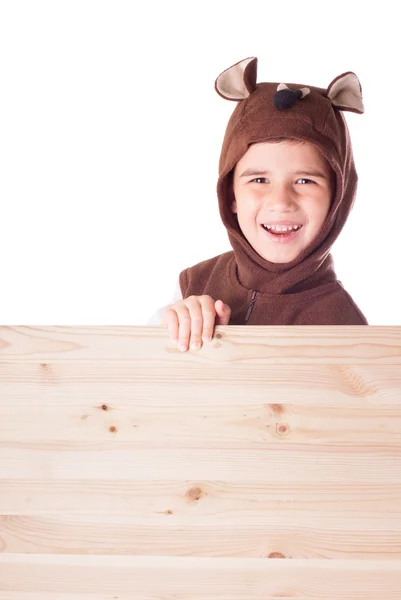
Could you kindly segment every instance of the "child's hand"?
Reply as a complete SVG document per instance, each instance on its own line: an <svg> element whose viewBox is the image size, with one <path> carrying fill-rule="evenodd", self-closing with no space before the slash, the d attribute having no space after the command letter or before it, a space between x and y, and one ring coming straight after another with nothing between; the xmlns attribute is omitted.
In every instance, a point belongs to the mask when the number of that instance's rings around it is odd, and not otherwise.
<svg viewBox="0 0 401 600"><path fill-rule="evenodd" d="M181 351L186 351L190 342L190 348L196 350L200 348L202 342L210 341L213 335L214 325L228 325L231 314L231 310L229 306L225 304L220 300L215 301L208 295L192 296L185 299L181 300L170 306L163 312L162 319L162 325L168 325L169 335L173 342L177 342Z"/></svg>

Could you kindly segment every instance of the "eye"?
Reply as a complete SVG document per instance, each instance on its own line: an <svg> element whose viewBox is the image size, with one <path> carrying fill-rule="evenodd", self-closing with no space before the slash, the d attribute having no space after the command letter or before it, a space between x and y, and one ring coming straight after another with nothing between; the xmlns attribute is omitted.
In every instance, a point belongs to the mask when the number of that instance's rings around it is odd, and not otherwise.
<svg viewBox="0 0 401 600"><path fill-rule="evenodd" d="M316 183L312 180L304 178L301 178L297 181L303 181L312 183Z"/></svg>
<svg viewBox="0 0 401 600"><path fill-rule="evenodd" d="M263 183L267 181L267 178L259 177L257 178L256 178L250 181L252 182L250 183L255 182L261 182Z"/></svg>

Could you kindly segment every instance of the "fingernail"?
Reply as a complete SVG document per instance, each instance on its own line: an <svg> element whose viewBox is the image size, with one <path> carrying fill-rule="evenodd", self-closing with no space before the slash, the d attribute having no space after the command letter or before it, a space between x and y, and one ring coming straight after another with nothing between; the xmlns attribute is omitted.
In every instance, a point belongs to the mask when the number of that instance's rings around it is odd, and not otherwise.
<svg viewBox="0 0 401 600"><path fill-rule="evenodd" d="M205 343L207 343L211 341L211 339L212 338L206 336L202 337L202 341Z"/></svg>
<svg viewBox="0 0 401 600"><path fill-rule="evenodd" d="M179 348L180 351L186 351L186 346L184 345L180 345Z"/></svg>
<svg viewBox="0 0 401 600"><path fill-rule="evenodd" d="M198 343L192 343L191 345L191 349L196 350L198 350L200 347L200 343L196 342Z"/></svg>

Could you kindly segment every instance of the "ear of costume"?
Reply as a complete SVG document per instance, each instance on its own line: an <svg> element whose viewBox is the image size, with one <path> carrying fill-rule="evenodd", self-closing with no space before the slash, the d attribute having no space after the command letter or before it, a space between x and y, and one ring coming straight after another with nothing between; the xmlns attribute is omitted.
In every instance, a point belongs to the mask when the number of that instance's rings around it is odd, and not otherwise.
<svg viewBox="0 0 401 600"><path fill-rule="evenodd" d="M336 78L332 81L327 89L326 94L334 106L343 111L348 111L355 112L360 114L364 114L364 107L362 97L362 89L358 78L354 72L346 72Z"/></svg>
<svg viewBox="0 0 401 600"><path fill-rule="evenodd" d="M221 73L217 78L215 82L215 89L219 95L228 100L239 101L246 98L256 89L257 69L257 57L249 57L233 65Z"/></svg>

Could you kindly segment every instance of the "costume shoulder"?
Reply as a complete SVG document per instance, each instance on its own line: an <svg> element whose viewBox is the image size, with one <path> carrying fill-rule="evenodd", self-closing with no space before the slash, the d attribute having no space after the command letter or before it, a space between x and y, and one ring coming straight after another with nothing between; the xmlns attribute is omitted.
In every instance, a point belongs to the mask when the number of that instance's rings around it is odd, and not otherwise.
<svg viewBox="0 0 401 600"><path fill-rule="evenodd" d="M323 325L368 325L368 321L349 293L346 291L341 282L337 281L332 292L327 294L323 294L311 300L305 312L302 316L304 322L300 324Z"/></svg>
<svg viewBox="0 0 401 600"><path fill-rule="evenodd" d="M200 295L204 294L210 283L224 273L226 273L229 265L234 259L234 251L229 251L206 260L183 270L179 276L179 282L183 298L193 295Z"/></svg>
<svg viewBox="0 0 401 600"><path fill-rule="evenodd" d="M350 309L350 315L352 315L352 318L359 322L354 323L357 325L368 325L368 322L365 316L362 312L349 293L345 289L341 282L337 281L338 284L341 290L342 295L344 299L344 302L348 302Z"/></svg>

